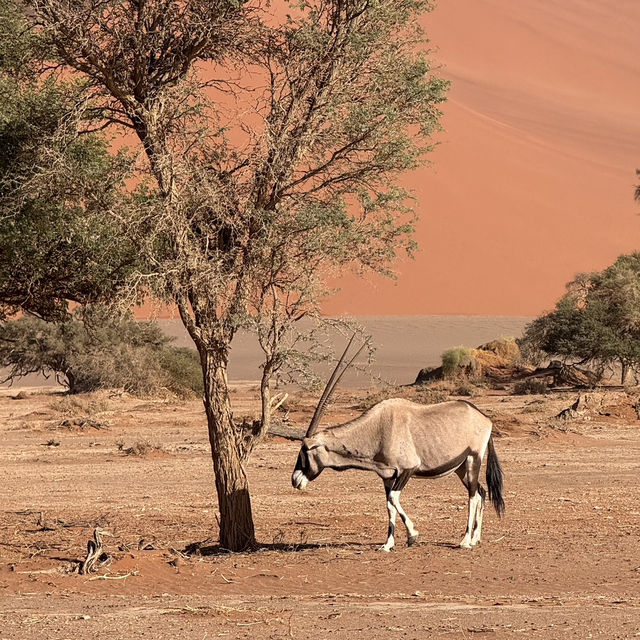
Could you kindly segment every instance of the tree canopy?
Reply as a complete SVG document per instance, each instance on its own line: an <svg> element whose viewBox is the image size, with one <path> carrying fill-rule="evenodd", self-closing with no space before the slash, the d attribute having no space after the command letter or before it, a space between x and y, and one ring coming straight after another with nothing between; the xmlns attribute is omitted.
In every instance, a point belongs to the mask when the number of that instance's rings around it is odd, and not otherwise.
<svg viewBox="0 0 640 640"><path fill-rule="evenodd" d="M138 261L131 242L122 234L118 223L109 213L123 197L122 186L131 163L124 153L110 153L106 139L96 132L90 134L86 111L85 86L76 79L65 79L45 69L42 57L48 52L43 39L33 33L20 11L21 5L10 0L0 0L0 318L19 310L49 318L65 318L68 301L86 302L112 296L125 281L128 273Z"/></svg>
<svg viewBox="0 0 640 640"><path fill-rule="evenodd" d="M621 367L623 384L629 369L640 370L640 251L618 257L614 264L600 272L578 275L567 287L567 292L560 300L553 311L533 321L526 329L521 345L524 351L530 354L540 352L545 355L592 365L601 370L617 362Z"/></svg>

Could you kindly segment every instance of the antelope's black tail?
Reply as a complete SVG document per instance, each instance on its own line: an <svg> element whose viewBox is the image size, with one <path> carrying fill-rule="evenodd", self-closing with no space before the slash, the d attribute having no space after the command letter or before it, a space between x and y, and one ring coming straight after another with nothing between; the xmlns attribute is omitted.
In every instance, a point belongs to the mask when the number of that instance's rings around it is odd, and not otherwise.
<svg viewBox="0 0 640 640"><path fill-rule="evenodd" d="M493 437L490 436L488 447L488 453L486 469L486 478L488 489L488 495L499 517L503 516L505 509L505 504L502 496L503 490L503 472L493 444Z"/></svg>

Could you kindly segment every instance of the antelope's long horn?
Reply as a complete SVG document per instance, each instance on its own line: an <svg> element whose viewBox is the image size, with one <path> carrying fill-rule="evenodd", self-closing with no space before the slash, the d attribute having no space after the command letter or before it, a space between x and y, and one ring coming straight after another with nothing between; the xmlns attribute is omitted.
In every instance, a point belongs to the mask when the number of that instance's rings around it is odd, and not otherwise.
<svg viewBox="0 0 640 640"><path fill-rule="evenodd" d="M355 332L351 338L337 364L321 396L309 426L306 437L311 437L317 430L318 425L328 402L336 387L343 375L359 355L367 343L363 343L353 357L343 366L348 352L355 338L356 334Z"/></svg>

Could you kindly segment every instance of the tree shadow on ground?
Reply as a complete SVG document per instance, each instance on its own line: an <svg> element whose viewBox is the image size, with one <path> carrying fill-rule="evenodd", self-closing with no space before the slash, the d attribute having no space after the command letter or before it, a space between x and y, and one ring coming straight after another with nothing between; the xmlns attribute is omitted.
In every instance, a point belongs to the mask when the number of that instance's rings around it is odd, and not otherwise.
<svg viewBox="0 0 640 640"><path fill-rule="evenodd" d="M323 549L352 549L362 551L378 549L380 545L372 543L346 542L324 543L309 543L305 542L295 543L258 543L252 548L248 549L240 553L256 553L272 551L287 552L296 552L309 551ZM217 543L210 540L192 543L186 546L182 553L187 556L215 556L232 554L232 552L222 547Z"/></svg>

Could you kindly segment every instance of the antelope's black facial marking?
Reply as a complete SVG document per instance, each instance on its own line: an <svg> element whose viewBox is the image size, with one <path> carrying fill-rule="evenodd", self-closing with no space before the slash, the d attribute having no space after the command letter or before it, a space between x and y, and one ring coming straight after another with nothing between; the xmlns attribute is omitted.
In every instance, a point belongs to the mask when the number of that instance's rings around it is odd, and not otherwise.
<svg viewBox="0 0 640 640"><path fill-rule="evenodd" d="M306 453L304 449L305 448L301 448L297 460L295 467L295 470L306 471L308 464L306 457Z"/></svg>
<svg viewBox="0 0 640 640"><path fill-rule="evenodd" d="M309 462L307 448L303 445L299 453L297 461L291 479L293 487L299 490L303 490L306 486L309 480Z"/></svg>

